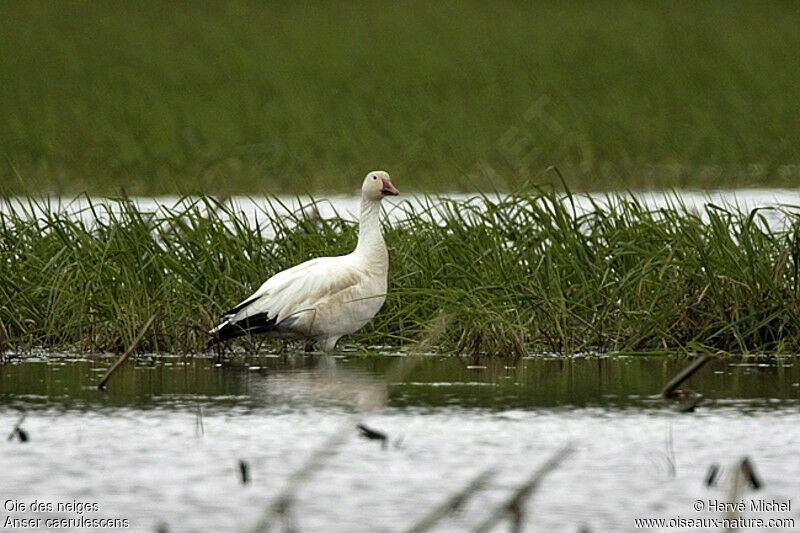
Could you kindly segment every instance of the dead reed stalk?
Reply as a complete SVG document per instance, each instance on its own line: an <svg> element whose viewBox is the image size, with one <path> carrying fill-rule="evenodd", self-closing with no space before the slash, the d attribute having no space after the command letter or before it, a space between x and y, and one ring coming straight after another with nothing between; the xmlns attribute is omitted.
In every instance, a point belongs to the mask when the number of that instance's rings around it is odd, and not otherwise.
<svg viewBox="0 0 800 533"><path fill-rule="evenodd" d="M693 362L674 377L664 388L661 393L661 396L666 399L670 399L675 397L677 388L710 360L714 357L708 354L704 354Z"/></svg>
<svg viewBox="0 0 800 533"><path fill-rule="evenodd" d="M511 530L515 532L521 532L524 519L524 503L538 488L545 476L555 469L566 457L574 451L571 445L567 445L559 450L536 470L525 483L518 487L511 497L503 502L493 510L489 517L473 529L473 533L484 533L491 530L503 519L507 517L512 520Z"/></svg>
<svg viewBox="0 0 800 533"><path fill-rule="evenodd" d="M406 533L422 533L431 529L442 519L457 512L473 495L480 491L495 474L494 469L487 469L474 478L470 483L460 490L454 493L445 501L431 510L407 530Z"/></svg>
<svg viewBox="0 0 800 533"><path fill-rule="evenodd" d="M116 371L135 350L147 331L153 323L158 313L157 310L148 320L128 349L114 364L104 376L98 384L98 390L105 390L106 384Z"/></svg>

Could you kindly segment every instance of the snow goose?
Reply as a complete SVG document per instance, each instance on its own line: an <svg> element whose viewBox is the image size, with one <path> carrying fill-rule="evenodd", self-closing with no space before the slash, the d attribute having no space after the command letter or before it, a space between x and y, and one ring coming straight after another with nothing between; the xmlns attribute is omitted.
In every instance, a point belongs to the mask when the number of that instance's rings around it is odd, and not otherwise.
<svg viewBox="0 0 800 533"><path fill-rule="evenodd" d="M254 293L238 305L221 316L221 323L209 332L212 336L209 346L244 335L265 334L271 337L306 341L306 351L312 350L315 343L320 341L325 352L332 350L340 337L358 330L374 317L385 301L387 286L388 254L382 235L380 221L381 198L400 194L385 171L373 171L368 174L363 183L357 247L352 253L343 256L315 258L278 273L270 278Z"/></svg>

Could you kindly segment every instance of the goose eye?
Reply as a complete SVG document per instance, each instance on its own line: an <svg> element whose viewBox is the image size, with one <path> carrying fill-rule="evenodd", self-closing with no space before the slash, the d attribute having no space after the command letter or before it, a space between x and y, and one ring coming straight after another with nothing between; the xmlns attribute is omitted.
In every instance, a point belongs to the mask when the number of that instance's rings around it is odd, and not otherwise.
<svg viewBox="0 0 800 533"><path fill-rule="evenodd" d="M375 176L373 176L373 180L376 180L378 178Z"/></svg>

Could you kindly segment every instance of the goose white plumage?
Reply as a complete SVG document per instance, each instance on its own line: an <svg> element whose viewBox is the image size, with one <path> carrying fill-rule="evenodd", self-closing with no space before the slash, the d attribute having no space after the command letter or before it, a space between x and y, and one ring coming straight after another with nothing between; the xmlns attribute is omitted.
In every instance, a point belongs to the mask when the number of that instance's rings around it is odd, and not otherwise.
<svg viewBox="0 0 800 533"><path fill-rule="evenodd" d="M321 342L324 351L331 351L341 337L359 330L380 310L386 298L388 267L388 254L382 235L380 223L380 205L383 197L400 194L385 171L372 171L363 181L358 243L354 251L344 256L315 258L278 273L267 280L258 290L235 307L221 316L221 323L209 332L212 336L209 345L250 334L265 334L272 337L306 341L306 350L310 350L316 342Z"/></svg>

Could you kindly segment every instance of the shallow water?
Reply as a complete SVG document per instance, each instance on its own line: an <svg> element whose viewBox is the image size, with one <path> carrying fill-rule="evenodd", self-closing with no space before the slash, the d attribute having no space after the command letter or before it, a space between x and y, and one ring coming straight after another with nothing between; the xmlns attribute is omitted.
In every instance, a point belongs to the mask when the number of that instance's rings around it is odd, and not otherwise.
<svg viewBox="0 0 800 533"><path fill-rule="evenodd" d="M39 356L8 360L0 369L0 430L8 434L20 418L29 442L0 440L0 497L11 509L0 510L0 517L80 517L76 512L47 513L13 510L14 501L27 505L34 501L96 503L98 510L84 513L85 517L127 519L130 531L246 531L253 528L296 470L334 435L346 436L297 492L290 520L300 531L402 531L485 469L494 467L496 474L460 513L441 522L436 531L470 531L527 479L536 468L562 446L571 444L574 451L546 478L526 503L526 531L637 531L633 518L722 517L724 513L708 511L709 502L726 501L732 463L749 455L764 487L743 492L743 500L792 501L789 512L744 513L745 517L800 520L800 449L800 365L792 359L730 359L711 361L686 383L709 400L689 414L657 396L664 384L688 362L675 357L531 357L514 363L430 356L411 366L408 358L349 354L336 358L335 370L314 357L239 357L219 362L210 358L142 357L123 366L103 393L94 387L113 360L108 357ZM358 437L357 421L389 435L388 445ZM391 385L385 407L371 410L388 375L397 375L402 368L401 382ZM710 488L703 483L710 464L723 466L721 480ZM238 464L241 459L249 466L250 483L242 485ZM697 499L707 508L694 511Z"/></svg>

